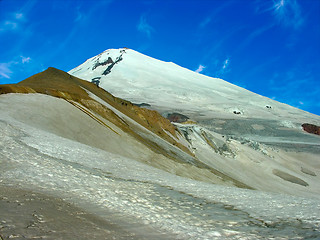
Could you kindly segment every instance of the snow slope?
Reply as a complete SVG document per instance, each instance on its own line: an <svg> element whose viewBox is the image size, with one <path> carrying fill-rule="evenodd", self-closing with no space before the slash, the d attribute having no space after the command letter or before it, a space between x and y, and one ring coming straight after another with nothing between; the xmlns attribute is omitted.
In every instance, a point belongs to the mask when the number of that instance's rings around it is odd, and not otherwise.
<svg viewBox="0 0 320 240"><path fill-rule="evenodd" d="M288 121L295 121L298 119L305 119L312 123L320 123L320 117L278 102L262 96L258 95L220 79L208 77L181 67L171 62L164 62L147 56L130 49L110 49L94 57L89 59L77 67L69 71L70 74L89 81L98 77L100 78L100 86L116 96L137 103L149 103L151 107L162 112L168 111L173 112L181 112L197 121L204 118L235 118L234 111L241 113L238 117L260 118L277 119L285 117ZM122 59L115 64L107 75L102 74L111 64L101 65L109 58L116 62L118 58Z"/></svg>
<svg viewBox="0 0 320 240"><path fill-rule="evenodd" d="M40 94L6 94L0 96L0 138L1 160L0 185L36 191L60 198L72 203L86 211L109 221L130 232L130 237L120 238L116 235L107 237L118 239L263 239L319 238L319 215L320 203L317 199L227 187L193 180L175 175L124 156L81 143L82 135L76 128L79 123L82 127L82 131L86 132L91 128L98 128L99 124L94 121L90 122L87 115L63 100ZM13 229L13 225L5 224L6 209L0 208L0 216L2 231ZM64 229L48 229L43 238L54 239L53 235L57 230L63 233ZM71 131L64 136L60 130L61 124ZM51 109L63 109L64 114L58 114L59 120L55 119L57 115ZM42 116L42 120L32 119L33 115ZM56 128L51 124L44 124L50 121L57 122ZM42 224L46 224L47 218L42 218ZM29 111L23 111L24 106L28 106ZM112 131L100 129L112 135ZM82 125L81 120L90 123ZM17 237L23 237L15 232ZM119 145L118 150L123 149ZM10 104L10 109L6 108Z"/></svg>

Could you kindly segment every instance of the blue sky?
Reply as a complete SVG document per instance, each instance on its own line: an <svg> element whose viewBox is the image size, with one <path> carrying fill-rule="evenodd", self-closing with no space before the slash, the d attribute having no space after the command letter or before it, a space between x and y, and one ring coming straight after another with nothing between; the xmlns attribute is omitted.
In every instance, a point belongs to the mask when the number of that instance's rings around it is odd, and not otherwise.
<svg viewBox="0 0 320 240"><path fill-rule="evenodd" d="M19 0L0 0L0 84L18 82L51 66L67 71L79 65L89 58L107 49L127 47L161 60L170 61L187 68L214 77L218 77L257 93L316 114L320 115L320 0L171 0Z"/></svg>

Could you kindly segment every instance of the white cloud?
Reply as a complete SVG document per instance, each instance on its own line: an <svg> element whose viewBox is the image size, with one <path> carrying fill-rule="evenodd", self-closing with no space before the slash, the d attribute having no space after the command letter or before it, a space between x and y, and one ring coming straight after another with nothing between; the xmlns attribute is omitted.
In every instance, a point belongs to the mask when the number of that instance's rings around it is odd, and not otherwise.
<svg viewBox="0 0 320 240"><path fill-rule="evenodd" d="M9 68L10 64L8 63L0 63L0 78L5 78L10 79L10 76L9 76L12 72Z"/></svg>
<svg viewBox="0 0 320 240"><path fill-rule="evenodd" d="M152 32L154 32L154 28L147 23L146 18L146 17L142 15L140 18L139 22L137 26L138 31L139 31L146 34L150 39Z"/></svg>
<svg viewBox="0 0 320 240"><path fill-rule="evenodd" d="M10 18L5 20L2 22L0 22L0 31L12 31L16 30L21 27L20 26L22 22L25 22L24 15L23 13L12 13Z"/></svg>
<svg viewBox="0 0 320 240"><path fill-rule="evenodd" d="M195 70L195 72L199 73L203 71L206 67L200 64L198 68L198 69Z"/></svg>
<svg viewBox="0 0 320 240"><path fill-rule="evenodd" d="M303 15L301 12L301 8L297 1L298 0L273 0L271 5L270 7L269 2L263 1L259 1L258 6L259 11L256 12L260 13L269 12L273 14L275 18L280 24L285 26L288 27L292 27L297 29L303 25L304 21Z"/></svg>
<svg viewBox="0 0 320 240"><path fill-rule="evenodd" d="M0 63L0 79L3 78L10 79L13 72L12 68L13 69L21 69L21 64L29 63L31 60L31 58L29 57L20 56L20 61L18 55L17 57L15 57L13 61L5 62L7 63Z"/></svg>
<svg viewBox="0 0 320 240"><path fill-rule="evenodd" d="M222 68L224 70L227 68L230 62L229 58L227 58L224 62Z"/></svg>
<svg viewBox="0 0 320 240"><path fill-rule="evenodd" d="M16 13L15 16L15 18L19 20L19 19L23 19L24 17L23 13Z"/></svg>
<svg viewBox="0 0 320 240"><path fill-rule="evenodd" d="M298 28L303 24L304 20L301 14L301 10L299 5L296 0L281 0L274 2L273 9L274 9L274 13L279 22L287 26L292 26L296 28Z"/></svg>
<svg viewBox="0 0 320 240"><path fill-rule="evenodd" d="M215 76L218 77L224 77L224 74L230 72L230 66L229 68L230 62L230 58L228 58L223 61L224 62L218 61L217 60L214 62L214 66L215 64L217 71L216 69Z"/></svg>
<svg viewBox="0 0 320 240"><path fill-rule="evenodd" d="M274 7L276 11L277 11L283 7L284 7L285 3L285 0L281 0L278 2L274 2Z"/></svg>
<svg viewBox="0 0 320 240"><path fill-rule="evenodd" d="M17 28L18 24L16 22L10 21L5 21L4 26L5 24L5 27L9 30L13 30Z"/></svg>
<svg viewBox="0 0 320 240"><path fill-rule="evenodd" d="M21 61L23 64L26 63L30 62L31 58L29 57L19 56L21 57Z"/></svg>
<svg viewBox="0 0 320 240"><path fill-rule="evenodd" d="M278 23L284 26L288 27L292 27L296 29L297 29L303 25L304 21L304 15L301 11L301 8L297 1L298 0L271 0L273 1L258 0L257 3L256 9L256 13L260 14L264 13L269 12L273 15Z"/></svg>

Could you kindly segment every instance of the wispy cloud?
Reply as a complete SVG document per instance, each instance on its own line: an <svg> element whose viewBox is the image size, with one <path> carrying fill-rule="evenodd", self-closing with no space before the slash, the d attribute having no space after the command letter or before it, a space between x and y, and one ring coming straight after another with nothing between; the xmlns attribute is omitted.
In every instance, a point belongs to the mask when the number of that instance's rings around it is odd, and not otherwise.
<svg viewBox="0 0 320 240"><path fill-rule="evenodd" d="M78 22L86 18L86 17L80 10L81 6L79 6L81 5L77 6L75 12L76 10L75 15L76 15L74 21L74 22Z"/></svg>
<svg viewBox="0 0 320 240"><path fill-rule="evenodd" d="M199 69L194 70L196 71L194 72L201 73L206 67L200 64L198 68Z"/></svg>
<svg viewBox="0 0 320 240"><path fill-rule="evenodd" d="M138 22L137 27L138 31L139 31L145 34L150 38L152 33L153 32L155 31L153 27L148 24L145 16L143 14L140 18L139 23Z"/></svg>
<svg viewBox="0 0 320 240"><path fill-rule="evenodd" d="M222 75L230 71L230 66L229 68L230 62L230 58L225 59L222 63L222 66L219 70L218 68L217 75L221 77L224 76ZM221 66L220 63L219 65Z"/></svg>
<svg viewBox="0 0 320 240"><path fill-rule="evenodd" d="M13 72L9 69L9 65L11 64L5 63L0 63L0 79L3 78L11 79L10 78L10 76L9 75Z"/></svg>
<svg viewBox="0 0 320 240"><path fill-rule="evenodd" d="M229 58L227 58L224 62L222 68L224 70L227 68L230 62Z"/></svg>
<svg viewBox="0 0 320 240"><path fill-rule="evenodd" d="M204 28L209 24L211 23L213 19L217 19L217 16L219 16L219 14L227 8L232 5L232 1L221 1L221 5L220 3L219 6L213 9L210 14L203 19L199 24L198 27L200 28Z"/></svg>
<svg viewBox="0 0 320 240"><path fill-rule="evenodd" d="M16 67L21 67L21 64L29 63L31 60L31 58L29 57L20 56L20 60L17 56L15 59L15 60L4 63L0 63L0 79L3 78L10 79L12 74L14 73L14 70L12 70Z"/></svg>
<svg viewBox="0 0 320 240"><path fill-rule="evenodd" d="M300 28L303 24L304 22L304 18L302 13L301 12L301 8L297 1L298 0L272 0L272 5L266 6L266 2L264 1L258 2L262 6L258 6L258 13L270 12L274 16L278 23L284 26L288 27L292 27L296 29Z"/></svg>
<svg viewBox="0 0 320 240"><path fill-rule="evenodd" d="M22 13L17 13L16 12L15 17L17 20L22 19L24 18L24 14Z"/></svg>
<svg viewBox="0 0 320 240"><path fill-rule="evenodd" d="M15 30L17 28L18 24L17 22L6 20L8 21L5 21L4 25L7 30Z"/></svg>
<svg viewBox="0 0 320 240"><path fill-rule="evenodd" d="M24 65L24 63L29 63L31 59L30 57L19 56L21 57L21 61Z"/></svg>
<svg viewBox="0 0 320 240"><path fill-rule="evenodd" d="M222 78L224 74L228 73L231 70L229 64L230 66L230 58L226 58L224 61L218 60L214 61L213 65L215 66L216 70L215 75L214 73L215 77L220 77Z"/></svg>
<svg viewBox="0 0 320 240"><path fill-rule="evenodd" d="M8 18L1 23L0 21L0 32L14 31L19 29L21 25L25 22L25 18L23 13L19 12L20 13L11 13Z"/></svg>
<svg viewBox="0 0 320 240"><path fill-rule="evenodd" d="M304 20L302 16L300 7L297 1L295 0L279 0L274 2L273 8L273 12L278 21L286 26L293 26L294 28L298 28L303 24Z"/></svg>

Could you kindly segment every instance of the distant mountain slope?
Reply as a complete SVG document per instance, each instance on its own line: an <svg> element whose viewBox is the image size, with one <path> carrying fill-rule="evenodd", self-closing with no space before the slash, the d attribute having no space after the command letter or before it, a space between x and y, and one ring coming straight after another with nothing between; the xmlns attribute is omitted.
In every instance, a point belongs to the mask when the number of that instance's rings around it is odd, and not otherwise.
<svg viewBox="0 0 320 240"><path fill-rule="evenodd" d="M251 187L270 191L289 192L297 194L309 191L316 193L319 186L316 182L320 174L316 160L320 154L320 137L303 131L302 124L309 123L320 126L320 117L315 115L256 94L222 80L205 76L183 68L173 63L160 61L144 55L130 49L110 49L92 58L68 72L73 75L91 81L115 95L129 100L138 104L144 104L145 108L157 110L165 117L171 120L188 143L188 147L193 153L197 160ZM311 177L301 169L310 169L316 176ZM278 180L282 184L277 184Z"/></svg>
<svg viewBox="0 0 320 240"><path fill-rule="evenodd" d="M150 104L152 108L157 110L161 113L170 112L176 112L184 114L197 121L204 119L219 118L253 118L276 119L286 117L288 121L293 121L299 119L303 122L308 121L319 125L320 117L256 94L220 79L208 77L181 67L171 62L164 62L147 56L130 49L109 49L98 55L89 59L77 67L69 71L70 74L79 77L88 81L99 80L100 86L116 96L137 103L146 103Z"/></svg>
<svg viewBox="0 0 320 240"><path fill-rule="evenodd" d="M304 134L301 130L303 124L313 124L320 127L320 116L315 115L251 92L220 79L208 77L194 72L174 64L157 60L130 49L110 49L88 60L79 66L68 72L73 75L89 81L93 81L103 88L116 96L123 98L138 104L144 103L146 108L156 110L169 119L175 119L179 114L190 121L220 134L233 136L237 138L243 138L273 145L279 145L291 147L291 143L305 143L309 146L315 144L315 148L319 150L320 138Z"/></svg>

